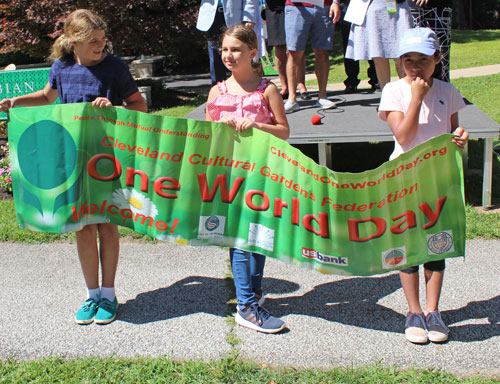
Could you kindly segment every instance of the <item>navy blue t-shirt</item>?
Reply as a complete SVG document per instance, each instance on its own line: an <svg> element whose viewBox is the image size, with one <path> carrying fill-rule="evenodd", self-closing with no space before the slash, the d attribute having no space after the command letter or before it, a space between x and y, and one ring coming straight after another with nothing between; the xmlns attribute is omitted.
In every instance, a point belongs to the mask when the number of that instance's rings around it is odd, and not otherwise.
<svg viewBox="0 0 500 384"><path fill-rule="evenodd" d="M139 90L127 66L123 61L116 57L108 54L100 63L92 66L84 66L77 63L73 58L56 60L52 65L49 76L49 83L52 89L57 89L61 103L69 103L90 102L94 101L97 97L106 97L113 105L118 106L122 105L123 101Z"/></svg>

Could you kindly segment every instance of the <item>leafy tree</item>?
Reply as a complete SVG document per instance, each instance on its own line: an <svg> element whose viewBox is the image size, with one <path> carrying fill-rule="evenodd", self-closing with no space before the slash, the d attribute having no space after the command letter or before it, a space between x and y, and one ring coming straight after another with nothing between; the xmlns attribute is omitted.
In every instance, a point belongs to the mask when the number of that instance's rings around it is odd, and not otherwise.
<svg viewBox="0 0 500 384"><path fill-rule="evenodd" d="M65 17L77 8L87 8L99 14L108 24L108 36L112 42L114 53L121 56L122 52L137 54L169 54L179 61L195 60L196 53L204 48L203 36L195 27L199 4L199 0L32 0L0 0L0 53L22 52L41 59L47 57L51 46L55 38L60 35Z"/></svg>

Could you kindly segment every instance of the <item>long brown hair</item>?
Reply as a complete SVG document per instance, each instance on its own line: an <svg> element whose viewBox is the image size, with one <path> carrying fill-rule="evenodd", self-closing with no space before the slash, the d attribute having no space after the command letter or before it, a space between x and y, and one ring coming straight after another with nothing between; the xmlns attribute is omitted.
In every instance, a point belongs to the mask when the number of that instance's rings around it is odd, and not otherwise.
<svg viewBox="0 0 500 384"><path fill-rule="evenodd" d="M63 32L56 40L52 46L51 51L50 60L54 61L58 59L73 57L73 49L72 42L81 42L90 40L93 31L98 30L106 30L107 26L103 19L89 10L85 9L79 9L69 14L64 23Z"/></svg>

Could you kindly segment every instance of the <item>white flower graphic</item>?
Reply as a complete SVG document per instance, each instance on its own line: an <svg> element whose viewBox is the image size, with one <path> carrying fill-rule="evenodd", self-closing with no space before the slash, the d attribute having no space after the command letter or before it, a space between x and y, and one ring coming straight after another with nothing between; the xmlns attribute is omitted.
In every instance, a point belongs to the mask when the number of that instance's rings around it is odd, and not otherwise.
<svg viewBox="0 0 500 384"><path fill-rule="evenodd" d="M112 201L121 209L129 209L135 214L139 213L146 216L155 217L158 215L158 210L154 203L149 198L133 189L132 190L124 189L118 189L113 192L112 197Z"/></svg>

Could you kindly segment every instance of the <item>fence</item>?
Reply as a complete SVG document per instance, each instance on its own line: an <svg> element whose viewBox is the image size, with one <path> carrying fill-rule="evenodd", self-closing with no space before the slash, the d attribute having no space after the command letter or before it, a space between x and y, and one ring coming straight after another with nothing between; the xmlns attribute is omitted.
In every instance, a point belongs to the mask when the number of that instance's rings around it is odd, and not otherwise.
<svg viewBox="0 0 500 384"><path fill-rule="evenodd" d="M441 72L439 78L445 81L450 81L449 72L451 36L452 9L448 7L443 9L442 13L439 15L436 8L426 9L421 8L415 9L411 9L411 12L415 25L422 27L427 27L432 29L436 33L440 43L442 58L440 68L441 66Z"/></svg>

